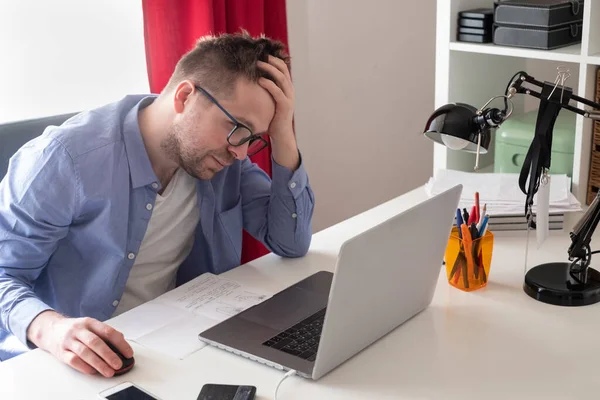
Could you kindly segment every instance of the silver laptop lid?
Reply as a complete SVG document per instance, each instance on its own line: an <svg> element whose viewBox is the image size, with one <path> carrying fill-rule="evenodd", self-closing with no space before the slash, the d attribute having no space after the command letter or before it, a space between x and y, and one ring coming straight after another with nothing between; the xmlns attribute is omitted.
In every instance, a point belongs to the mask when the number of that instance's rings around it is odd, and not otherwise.
<svg viewBox="0 0 600 400"><path fill-rule="evenodd" d="M445 249L462 189L462 185L458 185L405 211L350 239L343 244L338 257L319 346L313 372L313 380L319 378L427 307L432 300L439 275Z"/></svg>

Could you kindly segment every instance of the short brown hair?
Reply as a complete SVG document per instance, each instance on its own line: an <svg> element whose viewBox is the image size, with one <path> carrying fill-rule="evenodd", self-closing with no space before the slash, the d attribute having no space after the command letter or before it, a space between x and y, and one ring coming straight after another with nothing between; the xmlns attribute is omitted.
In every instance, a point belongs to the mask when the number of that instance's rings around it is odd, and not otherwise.
<svg viewBox="0 0 600 400"><path fill-rule="evenodd" d="M245 30L239 33L200 37L194 48L184 55L177 64L175 70L164 90L174 89L181 81L188 79L208 90L215 94L229 95L233 91L235 82L240 78L244 78L252 82L257 82L260 77L272 78L257 68L257 60L266 61L269 55L283 59L289 67L289 57L285 52L285 47L283 43L267 38L263 35L253 38Z"/></svg>

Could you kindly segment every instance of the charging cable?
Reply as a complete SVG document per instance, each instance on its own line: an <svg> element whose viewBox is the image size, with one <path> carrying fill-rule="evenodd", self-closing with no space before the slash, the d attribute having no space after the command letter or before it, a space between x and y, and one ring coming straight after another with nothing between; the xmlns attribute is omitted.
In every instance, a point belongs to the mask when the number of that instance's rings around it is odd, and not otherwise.
<svg viewBox="0 0 600 400"><path fill-rule="evenodd" d="M275 391L275 400L278 400L278 392L279 388L285 379L297 373L297 371L295 370L289 370L281 379L277 385Z"/></svg>

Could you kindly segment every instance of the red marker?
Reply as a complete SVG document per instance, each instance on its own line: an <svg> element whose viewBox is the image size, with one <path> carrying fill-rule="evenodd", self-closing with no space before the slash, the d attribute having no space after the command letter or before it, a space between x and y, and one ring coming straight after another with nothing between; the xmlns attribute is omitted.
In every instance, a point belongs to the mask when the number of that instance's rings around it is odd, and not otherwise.
<svg viewBox="0 0 600 400"><path fill-rule="evenodd" d="M476 220L476 216L477 210L475 205L473 206L472 207L471 212L469 216L468 222L468 226L470 226L472 222L475 222Z"/></svg>

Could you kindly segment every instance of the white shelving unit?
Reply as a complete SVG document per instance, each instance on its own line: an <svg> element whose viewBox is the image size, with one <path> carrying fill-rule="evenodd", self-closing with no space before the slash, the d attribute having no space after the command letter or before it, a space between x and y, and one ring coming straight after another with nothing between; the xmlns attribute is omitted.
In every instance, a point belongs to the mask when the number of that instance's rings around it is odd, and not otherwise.
<svg viewBox="0 0 600 400"><path fill-rule="evenodd" d="M492 44L475 44L456 41L458 13L463 10L482 7L493 8L493 0L437 0L436 65L435 104L436 108L451 102L463 102L479 107L492 97L503 94L510 79L517 72L523 70L540 81L554 81L558 65L569 68L571 76L565 84L573 89L573 93L590 100L594 99L596 83L596 70L600 64L600 0L585 0L582 43L549 51L500 46ZM592 121L578 115L575 124L575 147L572 182L572 192L584 206L586 201L593 126ZM451 150L437 143L434 148L434 169L455 169L465 171L473 171L475 156L467 153ZM514 100L516 114L526 112L538 108L539 101L531 96L517 95ZM493 136L489 154L482 156L480 160L481 172L492 172L494 160ZM492 105L502 106L501 99L496 99ZM576 104L580 108L588 108L582 104Z"/></svg>

